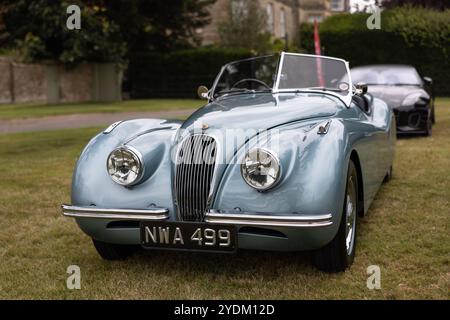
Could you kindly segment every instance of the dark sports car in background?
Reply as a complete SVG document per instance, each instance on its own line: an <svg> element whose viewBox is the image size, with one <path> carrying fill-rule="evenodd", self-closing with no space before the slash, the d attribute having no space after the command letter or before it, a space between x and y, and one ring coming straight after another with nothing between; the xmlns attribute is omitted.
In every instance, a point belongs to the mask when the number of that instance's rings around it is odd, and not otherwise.
<svg viewBox="0 0 450 320"><path fill-rule="evenodd" d="M428 77L421 77L413 66L403 65L373 65L357 67L350 70L353 83L357 83L362 82L368 85L368 90L370 94L385 101L389 106L393 108L396 118L397 126L397 133L402 134L417 133L429 136L432 132L432 125L435 121L434 97L432 87L432 79Z"/></svg>

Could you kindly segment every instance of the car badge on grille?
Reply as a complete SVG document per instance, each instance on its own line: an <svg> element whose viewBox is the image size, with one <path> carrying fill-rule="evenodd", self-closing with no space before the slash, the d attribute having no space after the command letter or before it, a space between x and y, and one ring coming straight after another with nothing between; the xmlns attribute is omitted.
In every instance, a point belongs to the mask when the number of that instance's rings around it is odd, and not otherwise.
<svg viewBox="0 0 450 320"><path fill-rule="evenodd" d="M204 131L208 129L209 127L209 125L204 123L203 125L202 123L202 131Z"/></svg>

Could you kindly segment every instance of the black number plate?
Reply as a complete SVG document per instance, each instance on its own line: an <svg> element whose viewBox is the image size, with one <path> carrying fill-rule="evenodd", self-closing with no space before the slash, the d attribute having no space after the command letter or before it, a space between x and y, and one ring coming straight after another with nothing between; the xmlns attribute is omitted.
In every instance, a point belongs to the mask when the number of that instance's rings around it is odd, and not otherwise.
<svg viewBox="0 0 450 320"><path fill-rule="evenodd" d="M189 222L153 222L141 222L141 243L144 248L149 249L169 249L199 251L232 252L236 251L237 245L236 227L232 225L225 225L201 223Z"/></svg>

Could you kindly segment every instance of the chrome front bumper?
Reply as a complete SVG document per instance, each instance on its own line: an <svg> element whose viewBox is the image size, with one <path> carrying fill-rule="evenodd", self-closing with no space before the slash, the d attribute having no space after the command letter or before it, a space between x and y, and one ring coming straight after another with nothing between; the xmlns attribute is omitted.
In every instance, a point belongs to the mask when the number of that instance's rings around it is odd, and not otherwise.
<svg viewBox="0 0 450 320"><path fill-rule="evenodd" d="M205 214L205 222L211 223L232 224L246 226L293 227L322 227L332 225L332 215L328 214L309 216L289 214L290 215L276 215L261 213L238 213L219 212L211 210Z"/></svg>
<svg viewBox="0 0 450 320"><path fill-rule="evenodd" d="M165 208L161 208L157 207L143 210L131 209L111 209L92 207L85 207L66 205L61 206L63 215L68 217L85 218L107 219L118 220L158 221L159 220L164 220L169 218L169 210Z"/></svg>
<svg viewBox="0 0 450 320"><path fill-rule="evenodd" d="M210 210L205 213L205 222L209 223L226 224L231 224L245 226L292 227L323 227L332 225L332 214L314 215L309 216L289 214L281 215L277 215L262 213L238 213L222 212ZM116 220L158 221L169 219L169 209L157 207L143 210L137 209L112 209L93 207L85 207L66 205L62 205L62 214L67 217L105 219Z"/></svg>

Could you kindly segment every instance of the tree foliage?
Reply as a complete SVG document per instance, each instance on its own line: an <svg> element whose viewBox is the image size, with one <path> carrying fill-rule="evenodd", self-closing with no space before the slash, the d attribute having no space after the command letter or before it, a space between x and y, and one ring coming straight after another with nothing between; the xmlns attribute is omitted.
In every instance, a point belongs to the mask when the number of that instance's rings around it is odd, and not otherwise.
<svg viewBox="0 0 450 320"><path fill-rule="evenodd" d="M370 15L362 13L354 14L345 14L333 16L325 20L320 26L321 43L325 48L325 54L343 58L348 60L352 66L371 64L407 64L414 65L423 75L430 76L434 79L434 87L437 94L450 95L450 50L450 10L441 11L409 6L405 6L381 11L381 30L367 30L366 21ZM301 46L310 52L314 51L313 40L313 29L309 26L301 30Z"/></svg>
<svg viewBox="0 0 450 320"><path fill-rule="evenodd" d="M228 19L219 25L219 33L222 46L230 48L241 48L250 49L260 53L264 53L270 51L272 46L270 33L267 31L266 14L264 10L262 9L258 0L249 0L245 1L239 0L230 0L228 7Z"/></svg>
<svg viewBox="0 0 450 320"><path fill-rule="evenodd" d="M392 8L400 6L411 6L427 8L442 10L449 9L450 7L450 1L446 0L385 0L381 2L381 5L386 8Z"/></svg>
<svg viewBox="0 0 450 320"><path fill-rule="evenodd" d="M208 6L216 0L174 0L168 1L150 0L4 0L0 7L0 19L3 23L0 27L0 46L17 49L24 58L32 60L42 60L49 59L71 64L83 61L105 61L122 62L127 61L130 55L140 51L155 50L167 51L173 49L190 47L197 42L195 29L204 25L209 22ZM68 30L66 26L67 15L66 8L73 3L81 8L81 30Z"/></svg>
<svg viewBox="0 0 450 320"><path fill-rule="evenodd" d="M58 60L64 63L73 63L86 59L98 61L120 61L125 53L126 45L118 36L119 26L106 18L101 8L97 6L90 6L78 1L57 1L37 0L33 1L23 0L14 1L6 0L3 16L4 26L1 31L2 37L2 46L13 48L17 49L21 56L30 60L44 60L49 59ZM80 5L82 30L68 30L66 26L67 15L66 8L71 4Z"/></svg>
<svg viewBox="0 0 450 320"><path fill-rule="evenodd" d="M166 98L170 97L175 98L197 98L196 90L199 85L212 85L215 78L220 70L221 66L231 61L252 57L253 53L248 49L204 47L197 49L177 50L169 53L151 52L142 53L136 56L131 60L129 65L130 91L132 98L150 98L161 97ZM142 72L142 70L151 70L151 72Z"/></svg>
<svg viewBox="0 0 450 320"><path fill-rule="evenodd" d="M199 43L198 36L196 30L202 27L210 22L209 8L216 0L130 0L97 0L105 7L108 18L116 23L120 26L120 32L122 37L127 43L132 52L140 51L155 50L167 52L172 50L188 48Z"/></svg>
<svg viewBox="0 0 450 320"><path fill-rule="evenodd" d="M421 46L440 51L447 59L450 58L450 10L442 11L431 10L423 8L417 8L409 6L399 8L395 8L386 12L385 16L386 18L385 28L389 31L401 35L408 47Z"/></svg>

